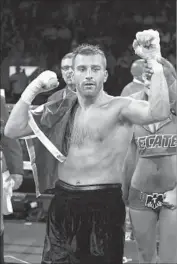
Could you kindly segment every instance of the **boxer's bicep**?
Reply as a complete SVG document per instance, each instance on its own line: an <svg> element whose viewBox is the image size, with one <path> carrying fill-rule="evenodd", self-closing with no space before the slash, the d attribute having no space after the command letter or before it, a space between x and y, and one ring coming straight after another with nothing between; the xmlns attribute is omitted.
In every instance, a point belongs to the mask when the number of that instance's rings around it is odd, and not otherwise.
<svg viewBox="0 0 177 264"><path fill-rule="evenodd" d="M19 139L34 135L34 133L29 125L27 125L23 130L23 132L22 130L20 134L19 132L19 135L13 138Z"/></svg>
<svg viewBox="0 0 177 264"><path fill-rule="evenodd" d="M21 130L19 130L18 135L12 132L11 132L10 136L9 134L6 134L8 138L15 139L19 139L30 136L34 135L34 134L30 126L27 124L26 127L25 127Z"/></svg>
<svg viewBox="0 0 177 264"><path fill-rule="evenodd" d="M141 100L128 99L130 100L122 107L121 113L122 117L130 121L131 123L141 125L149 124L155 122L159 121L157 120L156 120L152 117L151 112L150 106L149 102Z"/></svg>

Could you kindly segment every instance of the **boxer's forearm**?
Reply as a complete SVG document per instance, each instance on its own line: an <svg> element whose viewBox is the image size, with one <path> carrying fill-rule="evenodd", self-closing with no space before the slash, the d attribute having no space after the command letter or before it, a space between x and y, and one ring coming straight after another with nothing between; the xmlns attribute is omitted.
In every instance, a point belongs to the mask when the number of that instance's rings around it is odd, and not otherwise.
<svg viewBox="0 0 177 264"><path fill-rule="evenodd" d="M22 94L20 99L14 107L11 113L8 121L6 125L5 130L4 132L7 137L13 138L17 138L32 134L32 131L28 124L28 120L29 118L28 113L30 106L32 102L36 96L40 91L42 86L42 83L40 79L40 76L39 76L31 82L26 88Z"/></svg>
<svg viewBox="0 0 177 264"><path fill-rule="evenodd" d="M2 143L3 152L7 166L8 170L9 170L10 174L19 174L23 175L23 156L22 149L18 140L8 138L4 136L3 136L1 141Z"/></svg>
<svg viewBox="0 0 177 264"><path fill-rule="evenodd" d="M166 59L162 57L161 56L158 60L158 62L162 64L164 72L164 73L167 83L169 91L169 96L171 111L172 109L173 114L177 114L177 75L176 70L172 64L171 62L170 62Z"/></svg>
<svg viewBox="0 0 177 264"><path fill-rule="evenodd" d="M30 106L21 99L16 103L16 104L12 110L8 120L6 124L4 132L5 136L9 137L10 138L19 138L27 135L32 134L32 131L28 124L28 120L29 118L28 113Z"/></svg>
<svg viewBox="0 0 177 264"><path fill-rule="evenodd" d="M154 122L157 121L157 122L165 119L169 117L170 112L169 93L167 83L164 75L162 66L159 64L153 75L152 75L150 88L149 103L149 114Z"/></svg>
<svg viewBox="0 0 177 264"><path fill-rule="evenodd" d="M7 137L14 138L18 138L23 137L29 135L33 133L29 125L28 124L29 116L28 114L30 106L35 97L40 93L46 91L56 88L59 84L56 73L49 71L44 71L35 79L29 84L23 93L22 92L21 98L14 107L11 113L8 121L5 128L5 132L4 132Z"/></svg>

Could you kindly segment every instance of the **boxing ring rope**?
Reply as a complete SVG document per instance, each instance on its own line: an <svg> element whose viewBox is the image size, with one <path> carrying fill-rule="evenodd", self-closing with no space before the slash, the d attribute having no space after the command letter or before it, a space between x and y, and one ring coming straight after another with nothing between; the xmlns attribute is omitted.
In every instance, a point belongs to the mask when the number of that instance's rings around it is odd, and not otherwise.
<svg viewBox="0 0 177 264"><path fill-rule="evenodd" d="M32 135L28 136L20 138L20 140L24 140L29 158L29 160L27 161L23 160L23 169L26 170L31 171L35 184L37 184L36 181L37 177L38 179L37 169L35 161L36 159L35 150L33 142L33 139L37 138L36 137L36 135ZM14 192L13 195L13 197L23 197L28 194L31 197L36 197L36 194L31 194L18 192ZM41 198L45 198L47 199L52 197L54 195L50 194L41 194ZM10 113L14 105L15 104L6 104L9 112ZM0 93L4 98L5 101L5 93L4 89L0 89ZM2 205L0 205L0 216L2 220ZM32 105L31 108L31 110L33 110L39 106L37 105ZM2 176L0 178L0 188L2 189ZM0 189L0 194L1 202L2 204L2 190L1 190ZM1 229L2 221L1 223L0 221L0 231Z"/></svg>
<svg viewBox="0 0 177 264"><path fill-rule="evenodd" d="M0 235L1 235L4 229L3 220L3 211L2 213L3 205L3 188L2 173L2 162L3 156L1 148L0 150L0 171L1 169L0 174L1 174L0 177ZM4 89L0 89L0 94L2 98L3 96L3 100L5 100L5 91Z"/></svg>
<svg viewBox="0 0 177 264"><path fill-rule="evenodd" d="M21 138L19 139L25 140L25 142L27 149L29 157L29 161L23 161L23 169L32 171L34 179L34 174L38 175L37 174L37 170L35 162L35 152L33 142L32 140L37 136L33 135L31 136L29 136ZM3 218L3 190L2 171L2 164L1 162L0 164L1 173L0 178L0 233L1 235L4 229ZM9 258L17 261L21 263L27 264L31 264L31 263L15 257L10 255L5 255L4 258ZM5 93L4 89L0 89L0 94L3 98L5 102ZM14 196L22 196L25 194L21 193L14 193ZM0 161L2 162L2 151L0 151ZM9 106L8 109L9 111Z"/></svg>
<svg viewBox="0 0 177 264"><path fill-rule="evenodd" d="M35 162L36 155L35 157L35 151L33 143L33 138L37 138L36 137L35 135L24 137L19 139L24 140L25 140L25 142L29 157L29 161L23 161L23 169L32 171L32 172L34 180L37 176L37 170ZM2 233L4 228L3 221L3 214L2 210L3 206L3 186L2 175L2 171L1 169L0 186L0 234ZM5 102L5 93L4 89L0 89L0 94L3 98ZM14 195L15 196L22 196L25 194L16 192ZM0 151L0 155L1 163L2 161L2 151ZM2 163L0 165L2 170ZM8 105L8 109L9 111L9 107ZM36 107L38 106L34 106L32 107ZM35 174L36 176L35 178L34 176Z"/></svg>

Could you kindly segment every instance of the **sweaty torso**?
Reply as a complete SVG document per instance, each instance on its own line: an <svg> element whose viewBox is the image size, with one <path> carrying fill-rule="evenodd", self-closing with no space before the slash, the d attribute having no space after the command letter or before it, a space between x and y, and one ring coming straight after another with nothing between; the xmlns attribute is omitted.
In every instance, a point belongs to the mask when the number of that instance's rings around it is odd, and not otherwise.
<svg viewBox="0 0 177 264"><path fill-rule="evenodd" d="M148 131L148 126L142 127L135 126L135 131L134 135L135 143L138 149L139 153L139 157L137 165L133 175L131 184L135 188L145 192L164 192L174 188L177 182L177 132L177 121L175 116L172 116L171 121L170 119L165 121L161 124L159 123L156 127L156 131L152 132Z"/></svg>
<svg viewBox="0 0 177 264"><path fill-rule="evenodd" d="M114 110L111 105L108 103L97 106L92 106L86 111L81 110L80 108L76 111L73 128L71 135L70 147L66 161L62 164L60 163L58 168L59 178L68 183L74 185L87 185L104 184L121 183L121 172L123 163L131 137L129 124L118 121L118 117L114 114Z"/></svg>

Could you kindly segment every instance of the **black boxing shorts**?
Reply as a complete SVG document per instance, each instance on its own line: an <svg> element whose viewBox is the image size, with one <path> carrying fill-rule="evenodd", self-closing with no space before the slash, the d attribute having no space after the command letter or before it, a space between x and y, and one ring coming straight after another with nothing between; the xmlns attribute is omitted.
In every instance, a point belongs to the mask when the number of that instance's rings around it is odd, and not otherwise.
<svg viewBox="0 0 177 264"><path fill-rule="evenodd" d="M47 226L42 259L42 264L115 264L119 264L123 263L123 256L125 236L125 206L122 197L121 184L110 184L82 186L75 186L67 184L59 180L56 184L56 192L54 197L51 202L48 213Z"/></svg>

